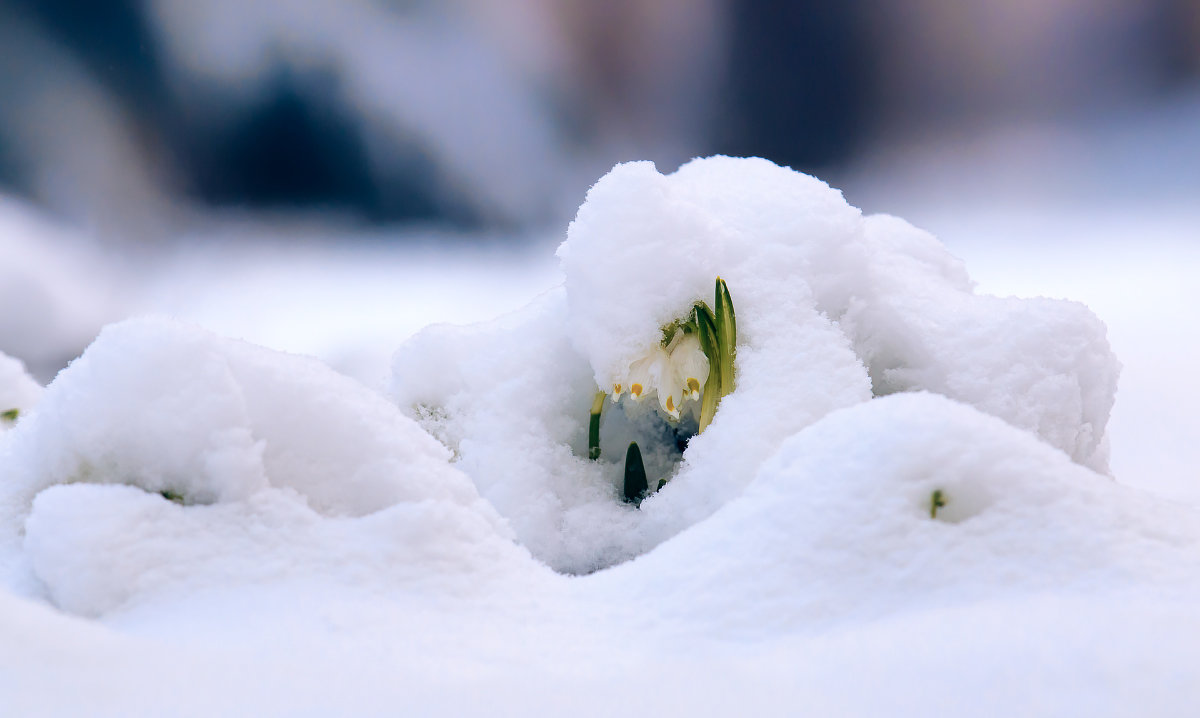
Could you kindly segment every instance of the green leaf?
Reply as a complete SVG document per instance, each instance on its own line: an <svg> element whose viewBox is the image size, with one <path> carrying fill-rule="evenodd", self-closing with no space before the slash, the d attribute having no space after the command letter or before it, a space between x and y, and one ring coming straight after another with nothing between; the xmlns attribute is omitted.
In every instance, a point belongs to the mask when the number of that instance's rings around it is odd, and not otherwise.
<svg viewBox="0 0 1200 718"><path fill-rule="evenodd" d="M671 323L663 326L661 329L662 336L660 346L664 349L668 347L680 328L679 323Z"/></svg>
<svg viewBox="0 0 1200 718"><path fill-rule="evenodd" d="M20 414L19 408L13 408L0 413L0 419L10 422L15 422Z"/></svg>
<svg viewBox="0 0 1200 718"><path fill-rule="evenodd" d="M721 356L713 314L703 302L695 305L693 314L697 327L697 333L702 349L709 361L709 374L703 389L701 401L701 411L698 430L701 434L712 421L721 395Z"/></svg>
<svg viewBox="0 0 1200 718"><path fill-rule="evenodd" d="M716 333L721 356L721 396L726 395L734 390L734 358L736 347L736 325L734 309L727 285L722 278L717 277L715 284L715 308L714 313Z"/></svg>
<svg viewBox="0 0 1200 718"><path fill-rule="evenodd" d="M942 490L938 489L933 491L930 500L930 517L936 519L938 509L942 508L946 506L946 500Z"/></svg>
<svg viewBox="0 0 1200 718"><path fill-rule="evenodd" d="M636 441L631 443L627 451L624 474L624 481L623 492L625 501L639 507L648 490L648 484L644 464Z"/></svg>
<svg viewBox="0 0 1200 718"><path fill-rule="evenodd" d="M606 393L602 391L597 391L590 410L589 435L588 443L589 447L589 459L594 461L600 457L600 425L602 412L606 397Z"/></svg>

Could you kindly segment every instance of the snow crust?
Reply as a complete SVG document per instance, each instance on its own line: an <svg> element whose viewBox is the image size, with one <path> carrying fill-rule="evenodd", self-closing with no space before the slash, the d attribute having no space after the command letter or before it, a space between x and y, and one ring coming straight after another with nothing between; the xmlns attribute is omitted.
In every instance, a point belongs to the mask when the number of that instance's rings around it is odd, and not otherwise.
<svg viewBox="0 0 1200 718"><path fill-rule="evenodd" d="M1105 429L1120 367L1107 344L1104 325L1080 304L1058 300L1018 300L975 295L964 266L931 236L892 216L864 216L823 182L764 160L716 157L693 161L667 176L646 161L619 165L593 186L559 249L566 283L527 311L492 326L429 329L396 352L391 392L399 405L455 451L457 463L512 525L520 541L555 569L583 574L639 554L711 514L741 492L785 439L833 411L897 392L929 390L971 405L1032 433L1085 466L1106 471ZM686 316L696 301L710 302L717 276L726 279L738 317L737 390L724 398L710 427L680 447L696 426L669 423L651 405L626 400L605 410L600 462L586 460L587 411L595 392L621 382L632 364L660 343L662 326ZM635 509L617 503L626 445L633 439L641 446L652 483L669 478L668 486Z"/></svg>

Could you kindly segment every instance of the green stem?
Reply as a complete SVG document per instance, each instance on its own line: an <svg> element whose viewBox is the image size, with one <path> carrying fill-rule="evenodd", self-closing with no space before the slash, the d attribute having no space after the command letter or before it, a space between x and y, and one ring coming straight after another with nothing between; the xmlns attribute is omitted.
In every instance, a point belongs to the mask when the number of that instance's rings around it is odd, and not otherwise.
<svg viewBox="0 0 1200 718"><path fill-rule="evenodd" d="M717 341L721 356L720 369L720 392L722 397L732 392L734 388L734 358L736 343L736 324L733 305L727 285L722 278L717 277L715 284L715 308L714 315Z"/></svg>
<svg viewBox="0 0 1200 718"><path fill-rule="evenodd" d="M701 411L698 430L701 434L712 421L721 395L721 354L714 320L711 311L702 303L696 305L693 313L697 328L697 334L701 347L709 362L709 374L703 389L701 401Z"/></svg>
<svg viewBox="0 0 1200 718"><path fill-rule="evenodd" d="M589 435L588 443L589 445L589 460L597 460L600 456L600 429L601 417L605 399L607 395L602 391L597 391L590 410Z"/></svg>
<svg viewBox="0 0 1200 718"><path fill-rule="evenodd" d="M930 503L930 517L936 519L938 510L946 505L946 501L942 489L938 489L932 492Z"/></svg>

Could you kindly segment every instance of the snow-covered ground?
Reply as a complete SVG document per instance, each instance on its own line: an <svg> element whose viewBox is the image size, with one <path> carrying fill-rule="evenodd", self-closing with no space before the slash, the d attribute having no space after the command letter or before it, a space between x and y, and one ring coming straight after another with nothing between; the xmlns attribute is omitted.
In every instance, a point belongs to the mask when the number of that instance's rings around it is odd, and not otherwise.
<svg viewBox="0 0 1200 718"><path fill-rule="evenodd" d="M550 714L1189 715L1199 696L1200 521L1198 381L1188 364L1197 354L1195 213L1139 205L1035 212L968 204L916 207L911 217L948 247L892 219L861 220L817 183L757 164L707 162L671 180L633 164L592 193L557 260L558 236L535 239L517 253L479 240L451 251L364 240L345 248L275 226L211 229L202 241L116 260L6 203L2 294L33 311L3 313L0 330L43 373L104 321L152 311L175 316L113 325L41 394L8 363L0 364L0 398L25 411L0 440L0 711L5 715L255 714ZM657 400L607 406L598 463L586 460L587 410L595 391L657 342L658 328L710 296L715 273L728 280L739 322L738 387L685 452L667 443ZM672 481L637 510L618 501L622 448L636 437L650 472ZM1072 299L1086 304L1108 330L1075 303L992 299L986 294ZM323 360L284 355L224 336Z"/></svg>

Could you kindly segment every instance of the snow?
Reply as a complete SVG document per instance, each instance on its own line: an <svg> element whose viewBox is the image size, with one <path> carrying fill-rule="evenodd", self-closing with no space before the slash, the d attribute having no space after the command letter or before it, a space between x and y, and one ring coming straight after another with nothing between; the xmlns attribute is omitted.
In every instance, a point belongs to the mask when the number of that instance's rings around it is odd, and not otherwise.
<svg viewBox="0 0 1200 718"><path fill-rule="evenodd" d="M666 177L646 162L620 165L594 185L558 252L564 263L565 288L498 326L423 332L397 352L391 391L398 404L451 447L482 493L512 524L520 542L556 570L584 574L640 554L705 518L741 492L783 441L832 411L900 391L930 390L970 404L1032 432L1083 464L1105 472L1104 430L1114 399L1118 367L1105 338L1105 326L1082 305L1063 301L1005 299L974 295L963 267L936 240L894 217L863 215L823 182L762 160L718 157L693 161ZM680 451L676 443L690 431L627 399L607 410L599 464L586 460L586 417L593 395L621 383L634 362L659 344L662 326L685 316L695 302L709 297L717 275L727 280L738 316L737 389L724 399L711 426ZM634 510L615 501L622 484L624 449L634 439L647 454L652 485L665 478L670 486Z"/></svg>
<svg viewBox="0 0 1200 718"><path fill-rule="evenodd" d="M21 414L26 413L36 405L42 393L42 388L26 371L23 362L0 352L0 406L5 407L0 411L6 414L15 410L15 415L10 414L0 419L0 432L10 429L20 417Z"/></svg>
<svg viewBox="0 0 1200 718"><path fill-rule="evenodd" d="M282 566L306 544L317 544L318 565L338 563L345 555L321 556L320 546L337 542L320 531L379 533L389 538L368 543L394 547L383 554L397 572L415 561L471 564L477 542L488 561L510 545L504 525L462 474L449 465L449 452L375 393L311 359L282 355L163 319L137 319L106 327L94 344L50 385L36 411L20 421L5 444L0 566L8 567L17 586L33 592L42 586L56 606L89 616L116 608L162 574L204 575L204 565L216 561L216 573L259 575L266 567L229 565L225 556L252 556ZM373 517L360 523L320 523L321 517ZM85 486L78 484L118 484L121 488Z"/></svg>
<svg viewBox="0 0 1200 718"><path fill-rule="evenodd" d="M984 290L1030 295L1050 283L966 244L963 263L930 235L894 217L862 214L825 184L764 162L712 159L664 175L648 164L621 165L592 189L561 249L564 281L514 312L517 279L529 297L556 279L537 259L481 263L503 276L475 287L492 320L449 296L483 277L458 267L451 288L399 286L392 299L404 319L364 318L340 333L331 318L270 335L269 311L246 317L264 281L298 280L294 296L276 300L282 317L324 259L352 277L355 258L306 248L293 266L248 273L174 309L333 359L375 327L396 350L387 397L319 361L237 341L176 318L143 317L112 324L42 392L16 361L0 356L0 400L16 388L21 416L0 438L0 714L17 715L395 714L665 713L913 715L1186 715L1197 700L1198 519L1180 463L1150 477L1152 443L1128 453L1124 439L1155 440L1137 421L1170 406L1126 391L1188 387L1189 373L1160 377L1146 324L1181 318L1173 305L1137 310L1082 278L1077 293L1110 324L1113 344L1128 365L1114 406L1118 368L1103 324L1086 306L1066 300L988 296ZM599 461L587 460L587 413L596 389L695 300L709 301L717 273L728 281L739 321L738 383L707 430L681 448L674 439L690 425L667 422L654 402L606 404ZM619 501L620 457L632 438L644 447L648 473L672 480L638 509ZM1145 296L1166 303L1186 266L1159 273L1130 261L1158 283ZM101 286L123 270L98 262L81 286ZM131 304L165 298L165 281L131 292ZM442 322L401 341L412 315ZM212 277L240 251L215 244ZM360 287L350 294L369 304L388 300ZM174 275L202 287L204 269ZM1168 411L1183 434L1195 419ZM363 267L380 265L375 251L358 254ZM1112 475L1105 472L1106 435L1112 441ZM1166 349L1186 355L1185 333Z"/></svg>
<svg viewBox="0 0 1200 718"><path fill-rule="evenodd" d="M597 576L597 580L625 592L635 586L635 603L656 602L679 614L706 618L712 632L757 637L875 619L899 613L1049 591L1085 595L1099 587L1150 581L1164 589L1194 585L1199 556L1193 511L1139 493L1068 461L1067 457L1024 432L934 393L895 394L837 411L787 440L738 500L651 553ZM931 517L931 496L940 491L945 504Z"/></svg>

